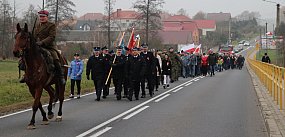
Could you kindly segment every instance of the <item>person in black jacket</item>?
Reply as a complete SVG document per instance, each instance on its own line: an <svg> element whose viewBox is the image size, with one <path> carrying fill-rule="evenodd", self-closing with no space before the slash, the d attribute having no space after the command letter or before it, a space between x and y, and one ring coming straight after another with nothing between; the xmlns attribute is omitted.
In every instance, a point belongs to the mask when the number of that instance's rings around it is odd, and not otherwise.
<svg viewBox="0 0 285 137"><path fill-rule="evenodd" d="M122 85L123 83L124 77L125 61L125 57L126 56L122 55L122 47L117 47L116 55L110 60L112 64L112 72L113 82L115 87L115 91L117 99L117 100L121 100Z"/></svg>
<svg viewBox="0 0 285 137"><path fill-rule="evenodd" d="M209 51L208 61L210 69L210 76L215 75L215 67L217 62L217 58L215 54L214 54L212 50Z"/></svg>
<svg viewBox="0 0 285 137"><path fill-rule="evenodd" d="M164 78L163 78L164 80L163 85L164 89L167 87L169 87L170 79L171 71L172 67L171 62L167 54L165 54L164 59L162 61L162 74Z"/></svg>
<svg viewBox="0 0 285 137"><path fill-rule="evenodd" d="M271 63L271 61L268 55L266 54L268 53L264 53L264 56L262 58L262 62L269 63Z"/></svg>
<svg viewBox="0 0 285 137"><path fill-rule="evenodd" d="M135 47L135 48L132 49L133 53L133 55L129 55L129 57L127 61L126 60L125 69L125 75L127 75L129 80L130 86L128 97L129 100L132 101L133 92L135 95L136 100L140 99L139 98L139 94L141 78L143 77L145 73L146 65L143 57L141 57L138 53L138 51L139 49Z"/></svg>
<svg viewBox="0 0 285 137"><path fill-rule="evenodd" d="M141 86L142 94L141 98L145 98L145 80L147 80L149 92L150 97L152 97L154 92L155 79L156 75L156 71L155 58L152 52L148 52L148 46L145 42L145 44L142 44L143 51L140 54L144 59L146 63L146 68L145 73L141 80Z"/></svg>
<svg viewBox="0 0 285 137"><path fill-rule="evenodd" d="M104 66L105 70L104 68L105 72L104 77L103 94L103 98L105 99L107 95L108 96L109 94L109 90L111 81L110 77L106 85L105 81L106 83L106 81L111 67L110 62L111 57L108 51L108 49L105 45L105 47L101 48L102 52L102 55L105 67Z"/></svg>
<svg viewBox="0 0 285 137"><path fill-rule="evenodd" d="M94 55L89 58L87 64L86 71L87 79L90 80L90 72L91 74L91 79L93 80L96 92L97 98L97 99L95 100L100 101L101 94L104 82L105 67L104 63L103 58L100 54L100 47L95 47L94 50Z"/></svg>

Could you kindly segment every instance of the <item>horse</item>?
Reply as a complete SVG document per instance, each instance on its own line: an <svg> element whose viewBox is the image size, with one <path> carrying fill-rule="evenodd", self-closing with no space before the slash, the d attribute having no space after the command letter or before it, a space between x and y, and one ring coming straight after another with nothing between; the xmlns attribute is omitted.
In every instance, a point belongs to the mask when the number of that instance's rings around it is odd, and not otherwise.
<svg viewBox="0 0 285 137"><path fill-rule="evenodd" d="M33 112L32 117L27 129L36 129L35 122L35 115L38 109L40 109L43 119L42 125L48 125L49 123L48 119L51 119L54 117L54 113L52 112L52 108L59 99L59 106L58 115L55 120L58 122L62 121L62 108L64 97L65 85L61 85L58 78L53 75L49 74L47 70L47 64L41 52L40 53L40 48L36 43L35 39L31 32L28 31L28 26L25 22L24 28L20 28L19 22L16 27L18 32L15 35L15 40L13 52L14 56L20 58L20 57L24 60L26 69L25 70L26 84L30 92L34 99L32 108ZM48 110L48 117L47 119L46 113L43 108L40 100L44 88L47 91L50 97L49 101ZM59 54L61 63L67 65L66 59ZM65 80L67 77L67 69L68 68L64 67L64 72ZM51 86L55 84L55 89Z"/></svg>

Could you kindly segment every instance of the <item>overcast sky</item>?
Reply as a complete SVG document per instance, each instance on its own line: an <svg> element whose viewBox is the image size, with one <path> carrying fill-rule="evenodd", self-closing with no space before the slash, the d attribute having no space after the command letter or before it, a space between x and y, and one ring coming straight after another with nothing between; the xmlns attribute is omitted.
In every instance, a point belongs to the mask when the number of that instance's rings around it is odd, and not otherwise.
<svg viewBox="0 0 285 137"><path fill-rule="evenodd" d="M264 0L166 0L164 5L163 10L167 11L171 13L175 13L181 8L185 9L190 16L191 17L197 13L197 12L202 11L207 13L214 12L228 12L235 16L246 10L259 12L263 18L276 18L276 4L262 1ZM104 4L103 0L72 0L76 5L75 9L77 10L76 16L81 16L85 13L90 12L99 12L104 13ZM17 12L17 16L21 16L21 12L27 8L29 4L33 4L39 7L42 5L42 0L16 0L16 6L18 10ZM132 5L137 0L116 0L114 8L115 9L119 8L124 9L131 9ZM285 6L285 1L279 0L270 0ZM9 3L13 3L14 0L8 0Z"/></svg>

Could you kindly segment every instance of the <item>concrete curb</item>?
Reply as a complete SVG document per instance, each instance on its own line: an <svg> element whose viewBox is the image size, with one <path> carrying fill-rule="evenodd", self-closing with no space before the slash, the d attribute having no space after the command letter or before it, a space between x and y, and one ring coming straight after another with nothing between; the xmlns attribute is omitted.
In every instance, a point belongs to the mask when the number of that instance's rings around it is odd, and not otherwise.
<svg viewBox="0 0 285 137"><path fill-rule="evenodd" d="M284 131L281 130L284 126L281 121L285 121L281 114L279 109L275 102L274 102L272 98L268 93L268 92L259 79L246 62L248 71L251 76L255 91L258 98L259 106L260 110L264 120L268 134L269 137L283 137L283 135L285 135ZM277 111L279 111L279 115L278 113Z"/></svg>

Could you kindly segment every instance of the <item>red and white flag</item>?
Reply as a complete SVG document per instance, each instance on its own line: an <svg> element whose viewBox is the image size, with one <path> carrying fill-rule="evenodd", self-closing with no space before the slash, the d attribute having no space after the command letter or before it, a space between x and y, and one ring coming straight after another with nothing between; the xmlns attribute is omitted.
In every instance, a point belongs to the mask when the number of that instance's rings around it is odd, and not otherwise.
<svg viewBox="0 0 285 137"><path fill-rule="evenodd" d="M195 51L195 45L193 44L189 44L181 48L181 51L190 53Z"/></svg>
<svg viewBox="0 0 285 137"><path fill-rule="evenodd" d="M194 53L193 51L194 55L196 53L202 53L201 47L201 43L200 45L196 47Z"/></svg>

